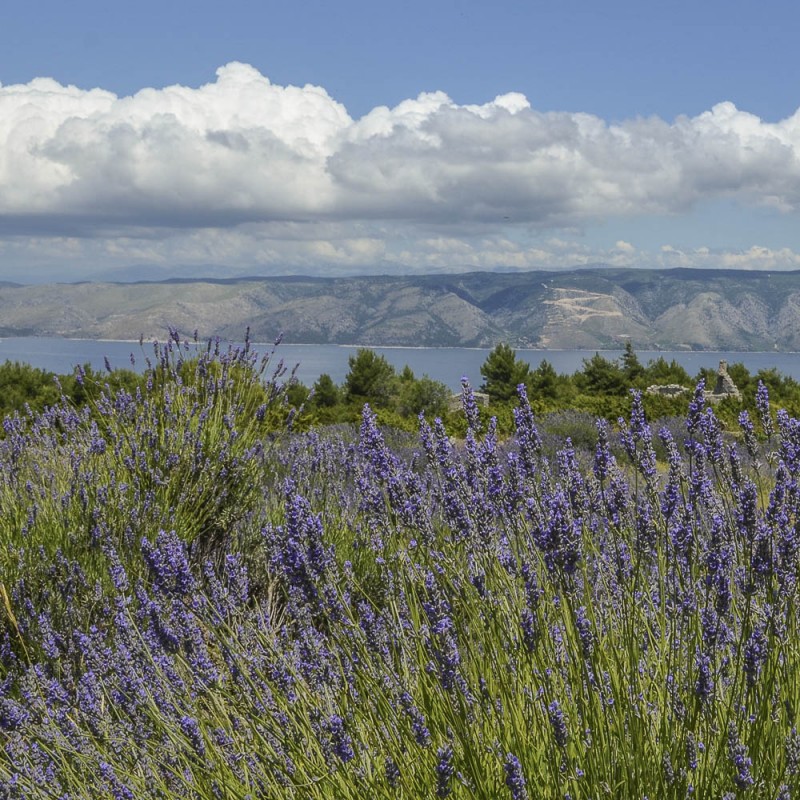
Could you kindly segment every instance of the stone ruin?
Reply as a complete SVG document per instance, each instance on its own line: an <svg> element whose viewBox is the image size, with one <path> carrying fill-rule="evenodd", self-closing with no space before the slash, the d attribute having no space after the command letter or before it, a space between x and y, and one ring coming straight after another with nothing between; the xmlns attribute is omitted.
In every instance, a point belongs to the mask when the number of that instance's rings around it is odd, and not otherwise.
<svg viewBox="0 0 800 800"><path fill-rule="evenodd" d="M448 410L451 412L456 412L461 410L462 406L462 393L459 392L451 395L448 401ZM473 391L473 395L476 405L486 407L489 405L489 395L479 391Z"/></svg>
<svg viewBox="0 0 800 800"><path fill-rule="evenodd" d="M741 394L727 371L727 363L724 359L719 364L716 383L712 391L705 391L704 396L706 400L713 403L728 398L741 400ZM646 393L670 397L680 396L691 392L689 388L676 384L652 385L646 389Z"/></svg>
<svg viewBox="0 0 800 800"><path fill-rule="evenodd" d="M727 371L727 362L722 359L719 363L717 380L713 391L705 391L705 399L711 402L716 402L728 398L741 399L741 394Z"/></svg>
<svg viewBox="0 0 800 800"><path fill-rule="evenodd" d="M659 385L655 384L648 387L647 386L646 393L670 397L680 396L691 391L685 387L678 384L673 384Z"/></svg>

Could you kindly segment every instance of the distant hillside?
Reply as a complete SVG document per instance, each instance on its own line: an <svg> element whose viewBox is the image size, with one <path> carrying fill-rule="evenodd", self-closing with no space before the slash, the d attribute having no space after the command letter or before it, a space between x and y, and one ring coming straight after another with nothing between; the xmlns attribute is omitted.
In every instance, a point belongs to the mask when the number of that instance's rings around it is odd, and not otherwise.
<svg viewBox="0 0 800 800"><path fill-rule="evenodd" d="M518 347L593 348L613 347L630 338L638 349L800 350L800 272L679 269L666 271L604 268L562 272L488 273L403 277L316 278L308 277L176 280L158 282L50 284L34 286L0 285L0 336L32 335L120 339L163 338L169 324L188 334L197 329L201 335L241 339L248 325L255 340L270 340L282 330L286 342L422 346L491 346L502 339Z"/></svg>

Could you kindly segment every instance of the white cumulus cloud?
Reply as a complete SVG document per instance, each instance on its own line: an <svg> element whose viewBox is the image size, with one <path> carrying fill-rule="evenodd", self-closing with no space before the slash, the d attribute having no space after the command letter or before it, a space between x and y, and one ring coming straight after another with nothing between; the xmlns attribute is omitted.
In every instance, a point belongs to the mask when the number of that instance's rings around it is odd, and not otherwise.
<svg viewBox="0 0 800 800"><path fill-rule="evenodd" d="M44 239L68 243L105 239L107 243L85 248L89 255L160 261L207 254L203 262L293 264L393 264L398 256L434 266L459 258L466 264L524 266L550 255L559 262L567 256L556 247L521 245L503 231L554 232L645 214L680 214L702 200L725 197L794 214L800 207L800 112L773 124L724 102L695 117L633 119L612 124L587 113L539 113L520 93L510 93L480 105L459 105L442 92L425 93L390 108L381 105L357 120L320 86L277 86L248 64L232 63L218 69L215 81L199 87L169 86L120 97L101 89L84 90L43 77L22 85L0 86L0 235L5 238L4 251L45 250ZM726 256L730 263L791 263L785 252L752 250ZM611 263L630 263L640 254L621 238L603 257ZM652 258L676 262L679 255L665 251ZM721 254L697 252L690 257L720 260ZM585 253L583 264L599 256Z"/></svg>

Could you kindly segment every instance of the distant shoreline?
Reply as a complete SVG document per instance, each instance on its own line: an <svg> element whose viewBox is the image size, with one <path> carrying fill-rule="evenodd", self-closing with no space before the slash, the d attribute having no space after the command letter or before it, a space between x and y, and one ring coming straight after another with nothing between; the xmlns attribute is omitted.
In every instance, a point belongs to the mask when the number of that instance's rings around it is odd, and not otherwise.
<svg viewBox="0 0 800 800"><path fill-rule="evenodd" d="M296 378L309 387L323 374L328 374L337 385L343 382L349 370L349 362L360 347L368 347L384 357L399 372L408 365L417 376L428 375L458 392L463 377L467 376L474 387L482 380L480 369L492 348L458 347L343 345L298 344L282 342L270 360L273 365L282 360L289 370L297 365ZM0 340L0 361L17 361L58 374L71 373L77 365L88 364L102 373L106 357L114 368L144 370L148 360L153 361L152 339L145 339L140 349L138 339L47 337L10 337ZM668 362L674 359L693 376L702 368L716 369L720 360L727 360L730 364L742 362L752 375L761 370L776 369L780 373L800 381L800 360L796 352L715 350L698 351L635 350L642 364L662 358ZM572 374L583 367L584 362L598 352L609 360L617 359L623 351L592 348L572 349L543 349L524 348L516 350L518 357L534 369L547 360L559 374ZM273 341L253 341L251 349L260 356L270 356L274 347ZM190 357L205 350L207 340L202 339L185 354ZM221 348L241 346L242 342L222 340ZM158 340L162 348L168 340L166 337Z"/></svg>
<svg viewBox="0 0 800 800"><path fill-rule="evenodd" d="M480 352L493 350L493 345L479 346L439 345L408 345L358 344L331 342L282 342L276 347L301 347L305 348L334 347L350 349L439 351L443 350ZM672 354L679 353L688 355L741 354L764 355L800 355L800 351L794 350L685 349L668 349L638 348L633 348L637 354L664 353ZM30 339L58 341L90 342L140 345L140 339L98 337L100 338L38 335L26 336L1 336L0 341ZM622 352L625 346L593 348L552 348L516 347L512 346L517 353L571 353L580 351L606 353ZM142 346L165 343L171 340L168 335L163 338L146 337L141 341ZM215 337L199 337L196 343L191 337L181 336L181 339L198 346L205 346L208 341L214 341ZM251 341L250 346L256 348L276 348L274 341ZM220 338L220 343L227 345L242 345L244 340L231 340Z"/></svg>

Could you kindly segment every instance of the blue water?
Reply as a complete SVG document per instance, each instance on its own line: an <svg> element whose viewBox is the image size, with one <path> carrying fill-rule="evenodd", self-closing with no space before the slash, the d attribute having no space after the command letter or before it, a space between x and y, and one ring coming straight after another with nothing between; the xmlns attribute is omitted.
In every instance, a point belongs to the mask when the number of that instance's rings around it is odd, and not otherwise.
<svg viewBox="0 0 800 800"><path fill-rule="evenodd" d="M88 363L95 369L103 370L106 357L114 368L131 368L131 353L135 362L133 368L140 370L145 368L145 356L153 356L152 345L145 343L142 349L137 342L128 342L29 337L0 339L0 362L5 360L20 361L57 373L70 373L76 365ZM491 349L455 348L373 348L399 370L408 364L418 377L426 374L457 390L462 376L467 376L475 387L481 383L480 368ZM716 368L722 358L730 363L741 362L753 373L763 368L775 367L780 372L800 380L800 353L761 352L757 353L726 352L636 351L643 364L662 355L668 362L674 358L693 376L702 367ZM299 365L296 374L299 380L311 386L322 373L328 373L336 383L342 383L349 369L348 359L358 351L356 347L331 345L282 345L277 348L276 359L282 359L289 368ZM595 354L595 350L517 350L517 356L535 367L544 359L548 360L558 372L571 374L582 368L583 360ZM255 345L254 349L261 353L270 353L271 345ZM620 351L601 351L606 358L613 359L621 355Z"/></svg>

